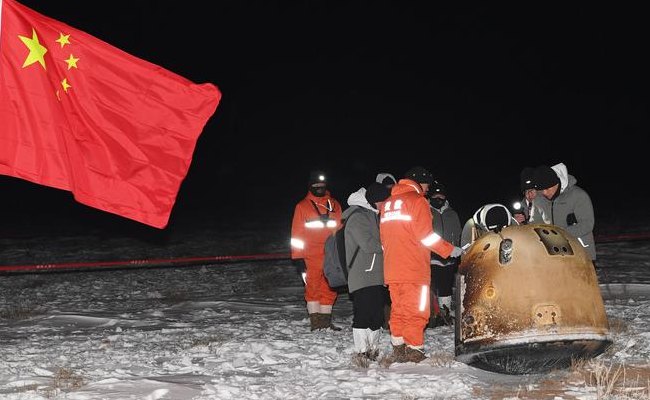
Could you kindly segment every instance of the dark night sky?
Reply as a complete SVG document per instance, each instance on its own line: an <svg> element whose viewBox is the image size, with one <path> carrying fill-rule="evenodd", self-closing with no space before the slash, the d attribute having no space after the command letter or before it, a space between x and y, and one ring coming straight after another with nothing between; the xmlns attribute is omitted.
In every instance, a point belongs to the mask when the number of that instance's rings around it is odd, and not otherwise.
<svg viewBox="0 0 650 400"><path fill-rule="evenodd" d="M27 6L91 34L134 55L157 64L197 82L213 82L224 92L222 102L200 137L189 173L182 186L168 229L192 218L216 220L238 212L253 219L271 215L288 219L295 203L305 194L307 176L311 168L322 168L330 175L332 193L343 203L350 192L370 182L381 169L399 175L415 164L425 166L449 187L451 201L463 219L485 202L508 201L518 195L519 173L523 167L564 162L593 200L597 218L608 218L618 213L645 209L641 203L647 182L646 142L650 126L648 110L648 26L641 8L542 8L542 3L512 6L483 5L462 7L439 2L377 1L294 1L246 0L214 1L114 0L109 2L23 0ZM71 194L2 176L3 208L20 220L36 219L45 223L55 215L107 226L115 224L125 229L141 229L140 224L75 203Z"/></svg>

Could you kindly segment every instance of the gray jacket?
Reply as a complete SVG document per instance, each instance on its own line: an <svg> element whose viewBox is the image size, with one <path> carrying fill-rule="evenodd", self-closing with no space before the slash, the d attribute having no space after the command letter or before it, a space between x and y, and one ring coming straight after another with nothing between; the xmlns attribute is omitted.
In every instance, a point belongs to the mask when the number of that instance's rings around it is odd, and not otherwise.
<svg viewBox="0 0 650 400"><path fill-rule="evenodd" d="M456 211L450 206L448 201L445 201L445 204L439 209L430 206L433 217L433 226L434 232L441 236L441 237L455 246L460 246L461 230L461 226L459 217ZM431 256L431 264L444 266L454 264L457 260L451 257L444 259L432 251Z"/></svg>
<svg viewBox="0 0 650 400"><path fill-rule="evenodd" d="M365 188L361 188L356 192L352 193L348 199L349 208L343 212L342 218L346 219L345 228L345 245L347 262L349 266L348 287L350 293L362 288L370 286L384 285L383 250L381 245L379 229L378 212L365 200ZM357 255L353 255L358 248Z"/></svg>
<svg viewBox="0 0 650 400"><path fill-rule="evenodd" d="M560 180L560 193L555 199L550 201L543 196L538 196L535 200L535 206L540 207L542 218L537 218L533 217L533 222L542 222L555 225L565 229L569 233L578 239L592 260L596 260L596 251L593 230L595 224L595 220L593 206L590 197L585 190L576 185L577 181L576 178L568 173L567 168L562 162L551 167L556 173Z"/></svg>

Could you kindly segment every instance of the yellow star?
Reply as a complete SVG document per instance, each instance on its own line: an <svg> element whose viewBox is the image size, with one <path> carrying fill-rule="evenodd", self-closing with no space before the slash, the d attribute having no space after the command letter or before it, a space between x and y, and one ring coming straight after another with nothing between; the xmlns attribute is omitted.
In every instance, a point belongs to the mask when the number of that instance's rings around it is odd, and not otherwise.
<svg viewBox="0 0 650 400"><path fill-rule="evenodd" d="M67 94L68 89L72 86L68 84L67 79L68 78L64 78L61 82L61 84L63 88L63 89Z"/></svg>
<svg viewBox="0 0 650 400"><path fill-rule="evenodd" d="M40 44L38 37L34 29L32 29L33 34L31 39L27 37L22 36L18 35L20 39L30 51L23 65L23 69L24 68L36 62L40 63L45 70L46 68L44 57L48 50L47 48Z"/></svg>
<svg viewBox="0 0 650 400"><path fill-rule="evenodd" d="M69 57L67 60L64 61L68 64L68 70L70 70L72 68L77 68L77 61L79 61L79 58L75 58L71 53Z"/></svg>
<svg viewBox="0 0 650 400"><path fill-rule="evenodd" d="M63 35L63 33L60 33L60 37L56 40L54 41L60 43L61 48L63 48L66 44L70 44L69 37L70 37L69 33L68 35Z"/></svg>

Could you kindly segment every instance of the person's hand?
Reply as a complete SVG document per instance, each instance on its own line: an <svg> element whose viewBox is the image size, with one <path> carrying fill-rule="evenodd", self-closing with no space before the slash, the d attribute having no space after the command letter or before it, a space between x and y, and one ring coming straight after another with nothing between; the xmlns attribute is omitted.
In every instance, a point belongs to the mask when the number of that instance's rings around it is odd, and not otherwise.
<svg viewBox="0 0 650 400"><path fill-rule="evenodd" d="M298 275L303 282L305 282L306 268L306 264L304 259L300 258L298 259L292 259L292 263L295 268Z"/></svg>
<svg viewBox="0 0 650 400"><path fill-rule="evenodd" d="M525 215L521 213L516 213L518 214L514 214L513 217L517 222L517 223L521 224L525 223L526 220Z"/></svg>
<svg viewBox="0 0 650 400"><path fill-rule="evenodd" d="M460 247L454 246L454 247L449 257L454 258L460 257L464 252L464 250Z"/></svg>

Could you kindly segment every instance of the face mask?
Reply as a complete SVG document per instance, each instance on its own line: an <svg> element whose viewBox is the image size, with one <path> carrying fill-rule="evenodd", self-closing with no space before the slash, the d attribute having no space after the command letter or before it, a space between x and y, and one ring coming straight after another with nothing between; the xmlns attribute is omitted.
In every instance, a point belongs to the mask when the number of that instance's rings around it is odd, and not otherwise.
<svg viewBox="0 0 650 400"><path fill-rule="evenodd" d="M434 208L439 209L443 207L446 201L446 199L444 199L437 197L435 197L430 199L430 203Z"/></svg>
<svg viewBox="0 0 650 400"><path fill-rule="evenodd" d="M321 197L325 196L326 192L326 187L322 186L322 187L315 186L311 186L309 189L309 190L313 195L317 197Z"/></svg>

